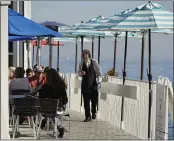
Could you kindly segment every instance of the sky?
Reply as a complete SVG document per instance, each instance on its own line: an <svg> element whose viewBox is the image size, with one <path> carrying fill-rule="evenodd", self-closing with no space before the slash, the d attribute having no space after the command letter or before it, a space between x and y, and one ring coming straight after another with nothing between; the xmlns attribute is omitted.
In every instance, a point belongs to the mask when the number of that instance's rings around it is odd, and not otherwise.
<svg viewBox="0 0 174 141"><path fill-rule="evenodd" d="M148 2L149 1L32 1L32 20L38 22L51 21L55 21L71 25L78 23L83 20L83 21L87 21L92 18L94 18L100 15L107 17L111 16L126 9L132 9L138 6ZM173 35L152 34L152 60L156 60L161 61L168 60L173 61ZM136 38L128 38L128 51L127 55L128 61L140 60L141 52L141 40ZM114 39L101 39L101 59L113 59ZM75 43L65 43L60 49L60 58L63 59L70 58L74 58L75 50ZM118 59L123 59L124 53L124 38L120 38L118 41L117 56ZM172 12L173 12L173 1L154 1L164 6L164 8ZM43 54L44 59L48 59L48 49L49 48L45 47L41 49L41 54ZM145 51L145 58L149 57L148 56L147 52L148 50L148 39L147 41L148 36L146 34ZM95 58L97 58L97 46L98 42L95 38ZM85 43L84 48L91 49L91 43ZM56 47L54 47L53 52L53 56L56 57ZM79 44L79 53L80 51L80 42Z"/></svg>

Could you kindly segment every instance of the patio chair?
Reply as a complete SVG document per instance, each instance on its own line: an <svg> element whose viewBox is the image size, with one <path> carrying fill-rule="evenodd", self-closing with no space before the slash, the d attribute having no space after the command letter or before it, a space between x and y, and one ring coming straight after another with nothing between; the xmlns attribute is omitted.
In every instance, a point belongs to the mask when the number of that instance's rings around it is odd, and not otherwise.
<svg viewBox="0 0 174 141"><path fill-rule="evenodd" d="M13 90L12 89L11 94L9 98L9 109L10 115L9 113L10 117L10 125L14 126L15 123L13 123L14 119L13 113L14 109L14 99L19 98L23 98L27 96L28 94L29 96L30 91L28 90L20 89L16 89L18 90ZM30 127L30 118L28 118L29 125Z"/></svg>
<svg viewBox="0 0 174 141"><path fill-rule="evenodd" d="M35 140L37 136L36 131L36 126L34 120L34 118L37 114L37 110L35 106L36 104L36 99L32 98L16 98L18 99L14 99L14 108L13 115L17 117L15 118L14 119L15 127L14 125L12 132L13 130L13 140L15 137L15 135L18 129L19 132L19 117L21 116L25 116L30 117L33 125L33 129Z"/></svg>
<svg viewBox="0 0 174 141"><path fill-rule="evenodd" d="M40 130L43 119L46 118L47 120L47 134L48 136L49 128L49 123L50 119L55 119L54 130L55 133L57 133L57 118L56 119L57 113L57 108L59 103L58 100L54 99L49 99L45 98L43 99L39 99L40 107L39 114L40 112L41 118L39 124L39 126L37 132L37 139L39 139ZM57 134L55 136L57 140Z"/></svg>

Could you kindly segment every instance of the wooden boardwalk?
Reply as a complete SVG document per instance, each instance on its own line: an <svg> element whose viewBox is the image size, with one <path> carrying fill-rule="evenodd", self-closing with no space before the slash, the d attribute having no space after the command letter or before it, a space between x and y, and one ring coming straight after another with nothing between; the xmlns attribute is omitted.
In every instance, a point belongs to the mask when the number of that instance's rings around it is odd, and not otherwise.
<svg viewBox="0 0 174 141"><path fill-rule="evenodd" d="M70 127L70 139L74 140L81 139L92 139L101 140L106 139L104 140L111 139L117 139L121 140L128 139L138 139L138 138L123 131L114 126L109 123L98 119L91 122L86 122L88 123L83 122L84 118L84 114L73 111L69 111L69 112L71 116ZM16 139L34 139L33 132L32 128L31 128L27 125L21 125L20 128L21 137ZM54 139L52 136L53 131L50 131L48 136L46 130L41 130L40 139L41 140L52 140ZM69 123L67 119L67 117L66 116L63 122L63 126L64 126L66 130L65 134L63 138L64 140L68 140L69 138Z"/></svg>

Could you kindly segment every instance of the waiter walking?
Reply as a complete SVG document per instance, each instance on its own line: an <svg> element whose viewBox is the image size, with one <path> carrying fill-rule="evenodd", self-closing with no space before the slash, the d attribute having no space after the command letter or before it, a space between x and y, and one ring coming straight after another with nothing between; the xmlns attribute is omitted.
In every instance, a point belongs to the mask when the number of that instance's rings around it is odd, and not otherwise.
<svg viewBox="0 0 174 141"><path fill-rule="evenodd" d="M91 58L90 50L84 49L82 53L82 60L80 64L79 65L79 70L78 72L81 77L82 75L82 81L81 88L84 101L85 117L85 118L84 122L88 122L92 120L92 119L96 119L96 110L98 102L98 88L100 88L101 84L101 69L97 61L96 60ZM91 106L92 108L91 109L90 107L90 100L91 102ZM90 109L92 110L91 111L90 113ZM92 115L91 117L91 113L92 112Z"/></svg>

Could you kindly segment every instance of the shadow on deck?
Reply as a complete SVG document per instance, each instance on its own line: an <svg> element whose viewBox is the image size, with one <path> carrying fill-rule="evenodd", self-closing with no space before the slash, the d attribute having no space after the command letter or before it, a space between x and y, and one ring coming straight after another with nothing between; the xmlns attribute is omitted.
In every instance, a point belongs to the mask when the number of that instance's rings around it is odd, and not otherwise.
<svg viewBox="0 0 174 141"><path fill-rule="evenodd" d="M123 131L109 123L104 121L100 120L99 119L91 122L86 122L88 123L83 122L84 118L84 114L76 112L71 110L69 112L71 116L70 127L70 139L75 139L73 140L82 139L103 139L107 140L108 139L117 139L121 140L128 139L138 139L138 138ZM21 137L19 138L16 139L34 139L33 132L32 128L31 128L27 125L21 125L19 131L20 129ZM51 140L55 138L52 137L53 131L53 130L50 131L48 136L46 130L42 130L40 136L40 140L51 139ZM65 116L64 122L63 120L63 125L66 130L64 135L63 139L69 139L69 123Z"/></svg>

